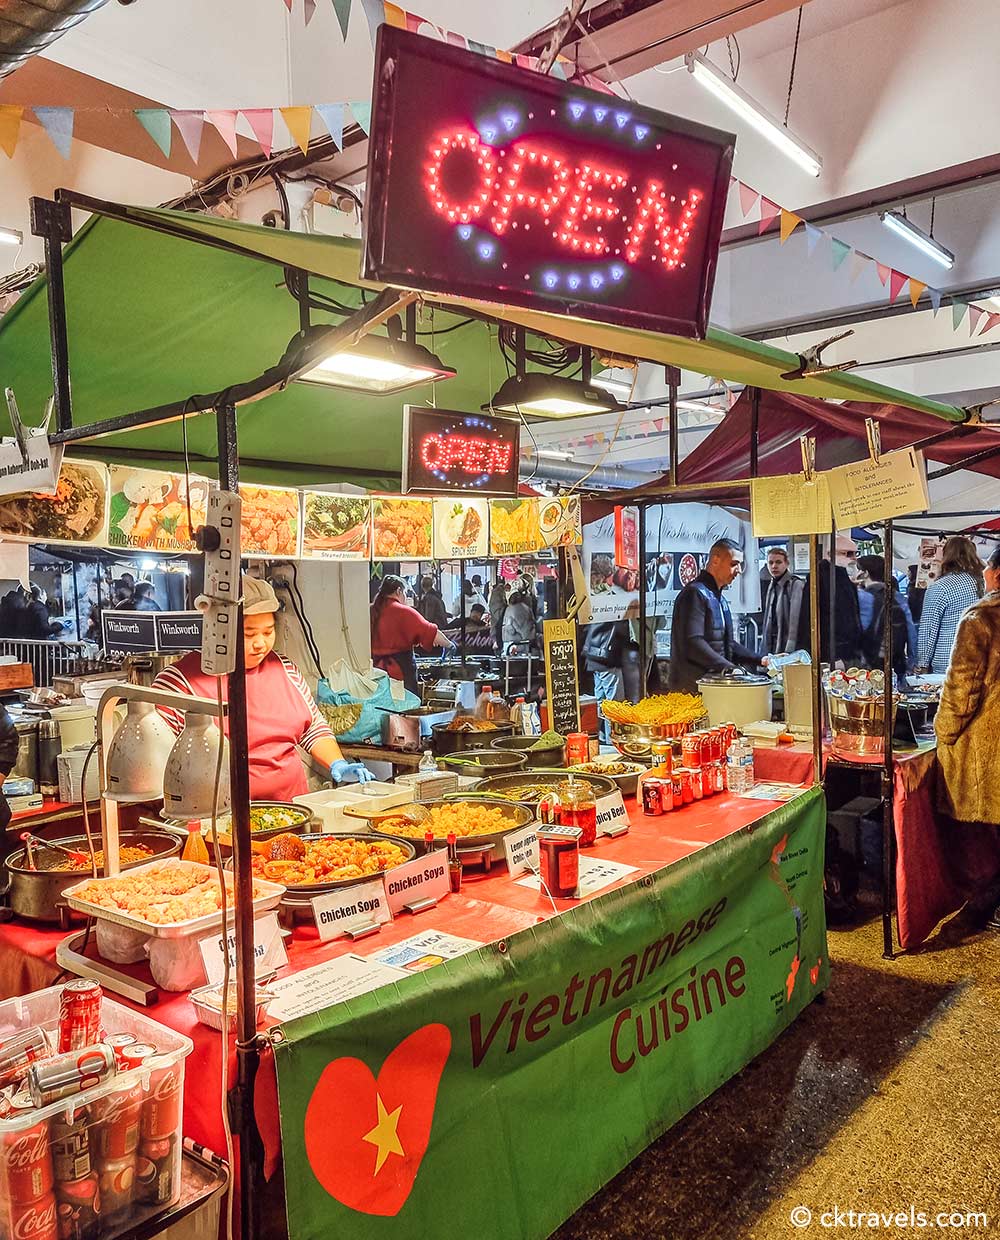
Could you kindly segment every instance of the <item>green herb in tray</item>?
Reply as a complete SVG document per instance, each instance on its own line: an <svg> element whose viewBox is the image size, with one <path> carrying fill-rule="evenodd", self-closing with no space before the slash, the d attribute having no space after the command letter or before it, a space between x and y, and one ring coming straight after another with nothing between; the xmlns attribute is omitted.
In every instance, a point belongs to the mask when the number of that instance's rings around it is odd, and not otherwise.
<svg viewBox="0 0 1000 1240"><path fill-rule="evenodd" d="M528 747L528 751L557 747L565 744L565 737L557 732L550 730L539 736L533 744Z"/></svg>

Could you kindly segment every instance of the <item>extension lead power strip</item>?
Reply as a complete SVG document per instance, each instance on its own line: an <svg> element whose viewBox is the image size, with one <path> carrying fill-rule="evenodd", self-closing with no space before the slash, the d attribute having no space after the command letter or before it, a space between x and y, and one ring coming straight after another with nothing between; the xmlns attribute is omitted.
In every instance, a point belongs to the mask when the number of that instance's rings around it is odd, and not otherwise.
<svg viewBox="0 0 1000 1240"><path fill-rule="evenodd" d="M214 491L209 493L206 525L198 531L198 545L205 555L204 606L201 665L205 675L221 676L235 671L236 639L236 623L240 594L240 559L241 499L238 494L226 491Z"/></svg>

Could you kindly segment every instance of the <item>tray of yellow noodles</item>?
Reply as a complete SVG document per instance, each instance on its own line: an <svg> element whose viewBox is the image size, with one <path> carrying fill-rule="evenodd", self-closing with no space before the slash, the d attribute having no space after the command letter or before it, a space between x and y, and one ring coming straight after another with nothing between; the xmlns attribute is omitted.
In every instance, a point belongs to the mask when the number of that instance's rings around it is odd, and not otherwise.
<svg viewBox="0 0 1000 1240"><path fill-rule="evenodd" d="M700 695L673 692L644 698L637 703L608 700L601 702L601 710L609 722L611 741L622 755L628 758L645 758L649 756L653 742L683 736L703 720L706 714L703 700Z"/></svg>
<svg viewBox="0 0 1000 1240"><path fill-rule="evenodd" d="M471 798L465 801L456 795L455 799L432 801L390 810L370 823L373 831L410 840L421 851L426 850L425 836L430 832L436 847L454 833L459 849L485 848L499 845L504 835L529 823L535 818L531 810L514 803L508 804Z"/></svg>

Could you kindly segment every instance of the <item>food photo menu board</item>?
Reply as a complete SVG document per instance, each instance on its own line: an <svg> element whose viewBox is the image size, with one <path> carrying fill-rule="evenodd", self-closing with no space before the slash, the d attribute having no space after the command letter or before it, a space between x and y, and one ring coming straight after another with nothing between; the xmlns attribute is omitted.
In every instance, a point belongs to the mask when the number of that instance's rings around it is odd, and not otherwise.
<svg viewBox="0 0 1000 1240"><path fill-rule="evenodd" d="M313 559L365 561L370 560L371 538L371 502L368 496L357 496L305 490L303 500L302 559Z"/></svg>
<svg viewBox="0 0 1000 1240"><path fill-rule="evenodd" d="M240 484L242 504L241 529L241 555L250 558L299 558L300 504L299 492L295 489L270 486Z"/></svg>
<svg viewBox="0 0 1000 1240"><path fill-rule="evenodd" d="M208 493L215 484L204 478L192 476L189 484L182 474L112 465L110 469L110 490L108 544L113 547L164 552L190 552L196 550L192 530L206 523Z"/></svg>
<svg viewBox="0 0 1000 1240"><path fill-rule="evenodd" d="M435 558L446 559L474 558L483 560L489 553L489 506L486 500L456 498L434 500L433 553Z"/></svg>
<svg viewBox="0 0 1000 1240"><path fill-rule="evenodd" d="M103 463L73 459L63 461L55 493L27 492L3 497L0 501L0 537L19 541L102 546L108 542L108 469Z"/></svg>

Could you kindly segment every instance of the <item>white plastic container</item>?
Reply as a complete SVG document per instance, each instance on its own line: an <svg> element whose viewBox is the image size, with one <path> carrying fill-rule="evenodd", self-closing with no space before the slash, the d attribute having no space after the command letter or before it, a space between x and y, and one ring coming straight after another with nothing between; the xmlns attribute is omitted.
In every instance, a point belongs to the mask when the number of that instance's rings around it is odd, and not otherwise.
<svg viewBox="0 0 1000 1240"><path fill-rule="evenodd" d="M359 785L346 788L323 789L319 791L300 795L293 798L294 803L300 804L309 809L314 816L313 831L326 833L357 829L360 820L346 816L345 811L348 806L361 810L370 810L375 807L376 801L362 793Z"/></svg>
<svg viewBox="0 0 1000 1240"><path fill-rule="evenodd" d="M373 801L373 806L376 810L380 811L411 803L413 799L413 789L396 783L387 783L376 781L371 781L363 785L364 795Z"/></svg>
<svg viewBox="0 0 1000 1240"><path fill-rule="evenodd" d="M80 803L83 799L81 784L83 769L91 746L81 745L68 749L64 749L57 757L59 796L60 801L68 803ZM100 789L98 756L95 751L87 769L86 800L91 801L98 799Z"/></svg>
<svg viewBox="0 0 1000 1240"><path fill-rule="evenodd" d="M105 996L100 1017L107 1034L128 1032L139 1042L156 1046L158 1054L139 1068L114 1074L102 1083L41 1108L19 1111L0 1121L0 1235L55 1235L58 1185L53 1182L56 1165L52 1160L50 1123L75 1120L86 1128L91 1169L101 1178L101 1197L119 1203L115 1218L102 1218L102 1239L135 1233L139 1225L177 1202L181 1191L182 1125L185 1060L193 1048L192 1040ZM58 1027L61 985L0 1003L0 1041L37 1025L53 1033ZM25 1202L25 1185L31 1183L40 1190L35 1201ZM103 1176L112 1176L115 1184L104 1185Z"/></svg>

